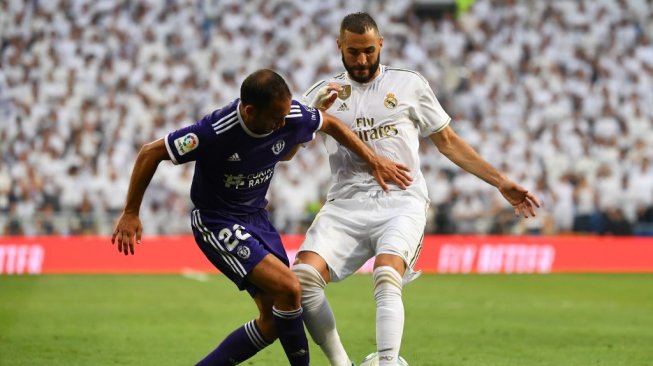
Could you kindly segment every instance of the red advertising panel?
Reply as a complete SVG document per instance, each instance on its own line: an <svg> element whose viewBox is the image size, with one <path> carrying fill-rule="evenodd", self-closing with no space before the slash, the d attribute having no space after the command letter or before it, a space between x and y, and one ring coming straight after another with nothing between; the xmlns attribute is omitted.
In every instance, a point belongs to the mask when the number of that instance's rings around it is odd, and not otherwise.
<svg viewBox="0 0 653 366"><path fill-rule="evenodd" d="M577 236L547 237L489 236L431 236L425 238L423 251L417 264L427 272L450 273L538 273L561 272L653 272L653 238Z"/></svg>
<svg viewBox="0 0 653 366"><path fill-rule="evenodd" d="M653 238L576 236L562 237L474 236L427 236L424 240L419 261L415 267L427 273L540 273L563 272L653 272ZM197 247L192 236L143 237L143 244L136 246L136 254L128 256L119 253L108 237L0 237L0 274L108 273L161 273L212 272L216 271ZM300 234L282 237L292 261L303 238ZM361 268L365 272L371 271L371 261Z"/></svg>

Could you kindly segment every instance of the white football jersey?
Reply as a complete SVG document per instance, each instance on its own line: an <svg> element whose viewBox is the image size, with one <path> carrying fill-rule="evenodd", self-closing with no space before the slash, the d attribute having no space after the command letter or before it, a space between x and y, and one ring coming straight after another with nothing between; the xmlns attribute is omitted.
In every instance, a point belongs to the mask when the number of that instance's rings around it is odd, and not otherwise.
<svg viewBox="0 0 653 366"><path fill-rule="evenodd" d="M427 188L421 171L418 151L419 147L419 137L426 137L443 129L448 125L451 119L441 106L426 80L417 72L380 65L380 74L370 82L363 84L350 79L346 72L328 80L323 80L313 85L304 95L304 100L308 103L321 88L330 82L341 84L345 90L340 92L335 102L327 111L348 125L375 153L407 166L414 181L408 188L408 192L423 199L428 200ZM329 137L327 147L334 183L329 190L327 199L350 198L360 192L380 190L365 161L346 148L340 146ZM392 191L401 190L396 185L390 184Z"/></svg>

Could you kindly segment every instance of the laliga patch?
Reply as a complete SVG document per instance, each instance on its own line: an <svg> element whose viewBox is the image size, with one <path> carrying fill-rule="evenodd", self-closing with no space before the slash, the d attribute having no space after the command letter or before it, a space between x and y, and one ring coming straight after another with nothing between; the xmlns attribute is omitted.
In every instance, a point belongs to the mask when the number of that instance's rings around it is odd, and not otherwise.
<svg viewBox="0 0 653 366"><path fill-rule="evenodd" d="M193 133L189 133L185 135L174 140L174 144L180 156L184 155L196 149L199 144L199 140L197 136Z"/></svg>

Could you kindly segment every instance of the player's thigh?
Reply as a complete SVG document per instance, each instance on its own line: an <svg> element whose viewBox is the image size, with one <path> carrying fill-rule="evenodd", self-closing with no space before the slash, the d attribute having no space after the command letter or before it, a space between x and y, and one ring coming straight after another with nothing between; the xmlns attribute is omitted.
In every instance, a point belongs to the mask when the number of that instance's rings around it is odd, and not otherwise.
<svg viewBox="0 0 653 366"><path fill-rule="evenodd" d="M264 291L264 292L273 296L278 295L287 294L291 295L299 292L299 283L295 275L286 265L273 255L269 254L258 263L247 277L248 281Z"/></svg>
<svg viewBox="0 0 653 366"><path fill-rule="evenodd" d="M253 297L260 289L249 280L254 269L269 256L276 258L280 268L286 269L286 273L291 273L287 267L287 258L283 249L280 238L276 232L269 233L266 227L236 221L232 218L216 215L199 213L199 210L193 210L192 215L193 231L197 244L211 263L237 285L240 290L247 290Z"/></svg>
<svg viewBox="0 0 653 366"><path fill-rule="evenodd" d="M391 265L396 262L396 257L401 258L409 268L413 266L420 252L426 223L426 203L422 200L411 197L400 197L389 198L384 204L383 215L379 220L383 223L375 226L377 228L371 232L372 241L375 243L375 254L382 264L384 262ZM391 255L381 257L381 255Z"/></svg>
<svg viewBox="0 0 653 366"><path fill-rule="evenodd" d="M326 264L328 268L328 277L330 281L337 282L347 277L356 271L370 258L374 255L369 239L368 230L369 225L368 221L369 211L364 208L365 202L357 199L350 199L346 200L338 200L328 203L323 207L307 232L303 243L299 250L300 254L307 252L311 252L319 256ZM322 273L321 268L315 268ZM319 259L317 265L320 266Z"/></svg>

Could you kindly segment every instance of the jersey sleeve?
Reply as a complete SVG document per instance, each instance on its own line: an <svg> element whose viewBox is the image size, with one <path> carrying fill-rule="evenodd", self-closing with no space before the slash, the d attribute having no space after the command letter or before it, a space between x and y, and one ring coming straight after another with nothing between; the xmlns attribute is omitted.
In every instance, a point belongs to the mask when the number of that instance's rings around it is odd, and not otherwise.
<svg viewBox="0 0 653 366"><path fill-rule="evenodd" d="M314 108L308 106L298 101L293 100L290 113L286 118L287 123L291 123L297 127L298 135L298 143L304 143L313 140L315 137L315 133L322 127L323 117L320 111Z"/></svg>
<svg viewBox="0 0 653 366"><path fill-rule="evenodd" d="M218 139L218 137L211 125L213 114L209 114L194 124L182 128L169 133L164 139L167 151L171 159L174 164L181 164L196 160L200 156Z"/></svg>
<svg viewBox="0 0 653 366"><path fill-rule="evenodd" d="M417 102L413 109L412 113L420 134L424 138L440 131L449 125L451 118L444 110L437 99L434 93L428 84L424 82L419 82L420 86L416 88L416 100Z"/></svg>

